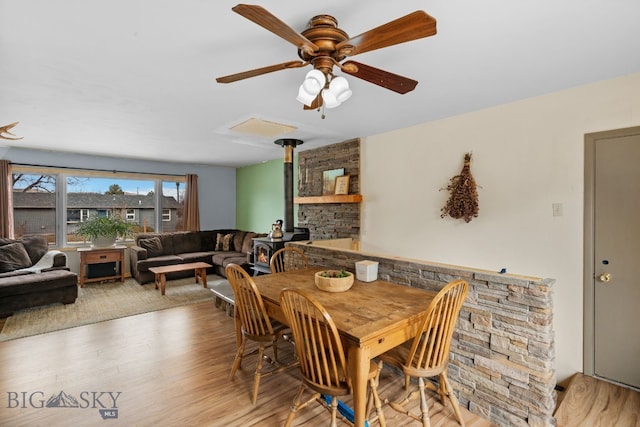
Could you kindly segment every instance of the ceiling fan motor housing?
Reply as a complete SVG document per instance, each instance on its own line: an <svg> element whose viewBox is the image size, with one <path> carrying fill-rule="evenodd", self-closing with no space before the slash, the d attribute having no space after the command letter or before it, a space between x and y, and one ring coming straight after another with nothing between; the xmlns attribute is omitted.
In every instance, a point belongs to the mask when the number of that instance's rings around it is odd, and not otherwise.
<svg viewBox="0 0 640 427"><path fill-rule="evenodd" d="M312 55L298 48L298 55L303 60L312 63L315 69L318 69L327 74L331 73L334 64L343 60L345 55L338 56L335 46L339 43L349 39L348 34L344 31L337 27L338 23L334 17L329 15L317 15L310 19L308 26L309 27L300 33L319 48L317 53Z"/></svg>

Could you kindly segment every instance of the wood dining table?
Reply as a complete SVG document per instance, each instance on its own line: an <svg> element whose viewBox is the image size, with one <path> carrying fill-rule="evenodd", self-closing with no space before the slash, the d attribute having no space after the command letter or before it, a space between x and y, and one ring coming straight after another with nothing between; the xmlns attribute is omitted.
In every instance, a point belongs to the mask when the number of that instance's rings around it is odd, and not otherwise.
<svg viewBox="0 0 640 427"><path fill-rule="evenodd" d="M366 418L367 378L370 360L414 337L418 332L420 325L426 314L426 309L436 293L420 289L379 280L371 282L363 282L356 280L349 290L337 293L322 291L315 286L314 277L315 273L327 268L317 267L252 277L262 296L269 316L283 323L287 323L280 306L279 293L286 288L299 288L307 291L322 304L330 314L347 348L348 366L352 389L354 410L354 425L360 427L364 426Z"/></svg>

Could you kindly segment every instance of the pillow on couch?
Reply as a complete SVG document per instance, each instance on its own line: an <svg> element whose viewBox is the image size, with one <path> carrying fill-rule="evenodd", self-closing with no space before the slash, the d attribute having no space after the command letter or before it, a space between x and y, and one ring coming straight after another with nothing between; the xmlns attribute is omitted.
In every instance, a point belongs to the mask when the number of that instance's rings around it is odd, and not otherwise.
<svg viewBox="0 0 640 427"><path fill-rule="evenodd" d="M161 256L163 253L163 246L161 241L159 237L151 237L153 238L141 239L138 240L138 245L143 248L147 250L147 257L149 258Z"/></svg>
<svg viewBox="0 0 640 427"><path fill-rule="evenodd" d="M268 234L266 233L262 233L248 232L243 241L243 245L241 251L245 253L249 252L253 252L253 239L256 238L263 238L268 236Z"/></svg>
<svg viewBox="0 0 640 427"><path fill-rule="evenodd" d="M247 233L246 231L238 231L234 233L233 242L233 250L236 252L241 252L242 247L243 245L243 241Z"/></svg>
<svg viewBox="0 0 640 427"><path fill-rule="evenodd" d="M26 251L29 256L32 265L36 264L49 250L48 243L43 236L28 236L21 239L24 245Z"/></svg>
<svg viewBox="0 0 640 427"><path fill-rule="evenodd" d="M11 243L0 247L0 273L12 271L23 268L29 267L32 265L28 254L22 242L17 242L15 243Z"/></svg>
<svg viewBox="0 0 640 427"><path fill-rule="evenodd" d="M6 238L0 238L0 246L3 246L11 243L15 243L19 241L18 240Z"/></svg>
<svg viewBox="0 0 640 427"><path fill-rule="evenodd" d="M218 233L216 238L215 251L234 251L233 242L233 238L234 234L232 233L226 234Z"/></svg>
<svg viewBox="0 0 640 427"><path fill-rule="evenodd" d="M255 238L258 236L257 233L253 232L249 232L245 235L241 248L241 252L247 253L248 252L253 252L253 238Z"/></svg>

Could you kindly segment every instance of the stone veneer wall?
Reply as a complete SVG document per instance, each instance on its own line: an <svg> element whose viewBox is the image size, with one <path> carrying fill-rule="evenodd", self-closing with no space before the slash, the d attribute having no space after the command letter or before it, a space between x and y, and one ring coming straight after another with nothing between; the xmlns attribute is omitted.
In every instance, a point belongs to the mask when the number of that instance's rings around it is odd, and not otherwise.
<svg viewBox="0 0 640 427"><path fill-rule="evenodd" d="M378 261L378 277L386 281L429 290L439 290L448 282L459 278L469 281L470 290L460 315L453 338L449 368L449 377L462 405L471 411L502 426L556 426L553 414L556 402L554 360L554 333L552 327L552 279L541 279L393 257L373 256L357 251L336 249L296 242L287 243L304 250L311 264L344 269L355 272L355 261L366 260Z"/></svg>
<svg viewBox="0 0 640 427"><path fill-rule="evenodd" d="M355 139L344 142L311 150L298 152L298 197L322 195L322 176L324 171L339 168L345 168L345 174L350 175L349 188L349 194L358 194L360 190L360 139ZM322 239L351 238L359 240L360 228L360 203L331 203L329 204L300 204L298 208L297 227L309 227L311 239Z"/></svg>

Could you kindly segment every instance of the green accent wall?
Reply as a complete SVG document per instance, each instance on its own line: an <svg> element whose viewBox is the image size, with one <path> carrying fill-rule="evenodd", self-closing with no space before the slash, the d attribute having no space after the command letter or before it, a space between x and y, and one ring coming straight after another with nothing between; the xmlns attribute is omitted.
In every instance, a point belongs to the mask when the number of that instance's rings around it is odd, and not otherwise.
<svg viewBox="0 0 640 427"><path fill-rule="evenodd" d="M270 231L273 223L278 219L284 219L285 210L284 203L284 168L282 159L275 160L236 169L236 225L237 229L266 233ZM297 155L294 155L294 198L297 194ZM294 205L294 224L297 224L297 205Z"/></svg>

